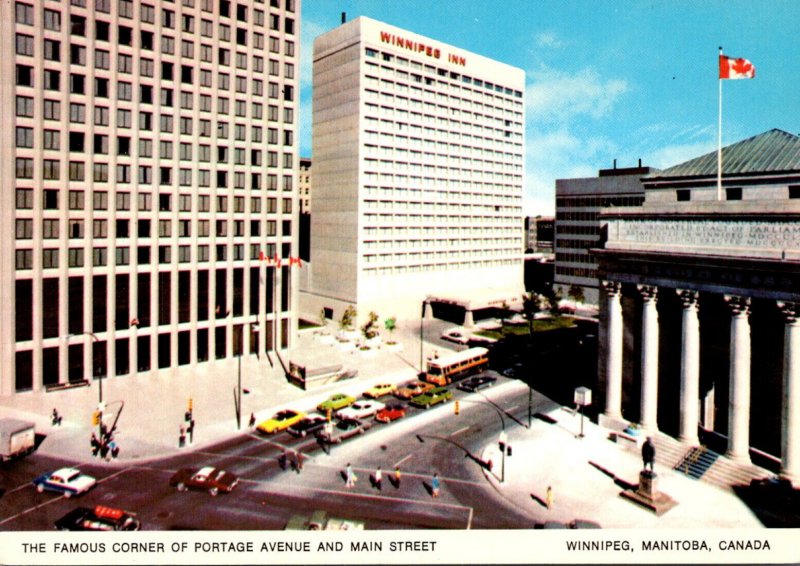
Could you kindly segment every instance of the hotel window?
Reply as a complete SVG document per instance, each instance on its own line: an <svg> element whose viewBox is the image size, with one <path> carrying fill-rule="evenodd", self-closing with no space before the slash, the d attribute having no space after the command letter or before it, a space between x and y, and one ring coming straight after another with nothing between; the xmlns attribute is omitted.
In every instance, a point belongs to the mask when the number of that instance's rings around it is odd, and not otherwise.
<svg viewBox="0 0 800 566"><path fill-rule="evenodd" d="M71 15L70 18L70 31L72 35L84 37L86 34L86 18L81 16Z"/></svg>
<svg viewBox="0 0 800 566"><path fill-rule="evenodd" d="M153 50L153 40L154 36L152 32L146 31L140 31L140 45L141 49ZM152 76L151 74L147 76Z"/></svg>
<svg viewBox="0 0 800 566"><path fill-rule="evenodd" d="M32 239L33 221L29 219L18 219L15 223L15 239Z"/></svg>
<svg viewBox="0 0 800 566"><path fill-rule="evenodd" d="M152 113L148 112L139 112L139 130L150 131L152 130Z"/></svg>
<svg viewBox="0 0 800 566"><path fill-rule="evenodd" d="M68 196L68 206L70 210L84 210L84 205L85 193L81 190L70 190Z"/></svg>
<svg viewBox="0 0 800 566"><path fill-rule="evenodd" d="M81 181L85 180L85 165L83 162L73 161L69 161L69 181Z"/></svg>
<svg viewBox="0 0 800 566"><path fill-rule="evenodd" d="M99 182L108 182L108 164L100 163L95 163L93 167L93 177L94 181Z"/></svg>
<svg viewBox="0 0 800 566"><path fill-rule="evenodd" d="M134 71L132 71L133 63L132 65L133 60L131 56L123 54L118 54L118 66L117 71L120 73L130 74Z"/></svg>
<svg viewBox="0 0 800 566"><path fill-rule="evenodd" d="M154 23L155 19L155 11L153 6L142 4L140 8L140 18L142 22L149 23Z"/></svg>
<svg viewBox="0 0 800 566"><path fill-rule="evenodd" d="M70 248L68 251L68 262L69 267L83 267L84 263L84 250L81 248Z"/></svg>
<svg viewBox="0 0 800 566"><path fill-rule="evenodd" d="M84 221L77 219L69 219L69 232L68 236L72 239L80 239L84 237Z"/></svg>
<svg viewBox="0 0 800 566"><path fill-rule="evenodd" d="M18 126L16 129L16 147L23 148L33 148L33 129L31 128Z"/></svg>
<svg viewBox="0 0 800 566"><path fill-rule="evenodd" d="M44 159L42 165L43 179L48 180L56 180L60 179L60 162L57 160L50 160Z"/></svg>
<svg viewBox="0 0 800 566"><path fill-rule="evenodd" d="M43 24L46 29L54 31L60 31L61 25L61 13L56 11L50 10L45 9L43 15ZM32 18L31 20L31 26L32 24Z"/></svg>
<svg viewBox="0 0 800 566"><path fill-rule="evenodd" d="M16 116L23 117L33 117L34 108L33 99L34 98L22 96L16 96ZM47 108L47 103L50 102L51 103L55 101L52 101L45 100L45 108ZM52 103L51 106L52 109Z"/></svg>
<svg viewBox="0 0 800 566"><path fill-rule="evenodd" d="M788 187L789 197L791 199L796 199L800 198L800 185L791 185Z"/></svg>
<svg viewBox="0 0 800 566"><path fill-rule="evenodd" d="M16 189L16 209L33 209L33 189Z"/></svg>
<svg viewBox="0 0 800 566"><path fill-rule="evenodd" d="M107 248L93 248L93 266L98 267L107 265Z"/></svg>
<svg viewBox="0 0 800 566"><path fill-rule="evenodd" d="M34 17L33 6L19 2L15 2L15 22L20 24L29 25L33 25Z"/></svg>
<svg viewBox="0 0 800 566"><path fill-rule="evenodd" d="M105 126L109 125L109 108L100 106L94 106L94 124L96 125Z"/></svg>
<svg viewBox="0 0 800 566"><path fill-rule="evenodd" d="M33 85L33 67L26 65L16 65L16 84L20 86L27 86L31 87L35 85Z"/></svg>
<svg viewBox="0 0 800 566"><path fill-rule="evenodd" d="M42 255L42 268L58 268L58 259L59 249L44 249Z"/></svg>
<svg viewBox="0 0 800 566"><path fill-rule="evenodd" d="M42 222L42 237L45 239L57 239L59 236L59 219L44 219Z"/></svg>
<svg viewBox="0 0 800 566"><path fill-rule="evenodd" d="M75 123L85 123L85 105L74 103L70 103L70 122Z"/></svg>
<svg viewBox="0 0 800 566"><path fill-rule="evenodd" d="M93 220L93 237L98 238L107 238L107 220Z"/></svg>
<svg viewBox="0 0 800 566"><path fill-rule="evenodd" d="M137 207L139 211L147 211L151 210L152 206L152 196L147 193L139 193L137 196ZM141 223L146 221L140 221ZM149 221L147 221L149 227ZM141 229L140 234L141 236ZM149 230L148 235L149 237Z"/></svg>
<svg viewBox="0 0 800 566"><path fill-rule="evenodd" d="M162 27L169 28L174 28L174 12L166 9L162 9Z"/></svg>
<svg viewBox="0 0 800 566"><path fill-rule="evenodd" d="M19 55L33 56L34 52L34 40L33 36L18 33L16 36L16 53ZM45 40L46 45L49 40Z"/></svg>
<svg viewBox="0 0 800 566"><path fill-rule="evenodd" d="M161 52L165 54L174 54L174 38L170 37L162 36L161 43Z"/></svg>

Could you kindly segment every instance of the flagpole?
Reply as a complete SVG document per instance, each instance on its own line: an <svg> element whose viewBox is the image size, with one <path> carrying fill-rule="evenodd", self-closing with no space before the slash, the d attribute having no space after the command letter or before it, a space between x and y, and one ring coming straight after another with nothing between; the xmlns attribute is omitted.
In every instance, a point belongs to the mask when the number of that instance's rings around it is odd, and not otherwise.
<svg viewBox="0 0 800 566"><path fill-rule="evenodd" d="M718 83L719 87L718 89L719 93L718 98L719 99L718 106L718 150L717 155L718 159L717 176L717 201L722 200L722 79L718 71ZM719 56L722 57L723 53L722 46L719 46Z"/></svg>

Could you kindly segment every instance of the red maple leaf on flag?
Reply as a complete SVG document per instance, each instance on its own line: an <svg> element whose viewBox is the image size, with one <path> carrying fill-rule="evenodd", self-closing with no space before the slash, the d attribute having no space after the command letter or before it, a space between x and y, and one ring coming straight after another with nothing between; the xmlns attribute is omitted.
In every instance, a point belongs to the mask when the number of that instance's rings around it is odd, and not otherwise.
<svg viewBox="0 0 800 566"><path fill-rule="evenodd" d="M738 58L731 64L732 68L736 73L744 75L749 73L753 69L753 65L747 60L742 58Z"/></svg>

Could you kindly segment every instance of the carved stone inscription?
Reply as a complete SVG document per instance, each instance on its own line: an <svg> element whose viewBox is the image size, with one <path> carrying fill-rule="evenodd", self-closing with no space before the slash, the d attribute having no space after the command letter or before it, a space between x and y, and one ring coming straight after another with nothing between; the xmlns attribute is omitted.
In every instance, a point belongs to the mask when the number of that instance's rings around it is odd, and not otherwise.
<svg viewBox="0 0 800 566"><path fill-rule="evenodd" d="M632 242L681 245L781 249L800 249L800 222L731 221L724 222L711 220L622 220L617 222L617 240L623 242Z"/></svg>

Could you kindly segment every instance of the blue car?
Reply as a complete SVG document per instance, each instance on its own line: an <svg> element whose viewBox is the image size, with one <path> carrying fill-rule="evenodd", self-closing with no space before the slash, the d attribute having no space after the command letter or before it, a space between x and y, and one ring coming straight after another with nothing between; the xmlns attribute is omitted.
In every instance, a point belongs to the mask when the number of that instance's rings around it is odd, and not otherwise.
<svg viewBox="0 0 800 566"><path fill-rule="evenodd" d="M84 493L93 487L96 483L95 478L81 473L77 468L63 468L53 472L41 475L36 478L32 482L38 492L42 494L45 490L63 493L66 498Z"/></svg>

